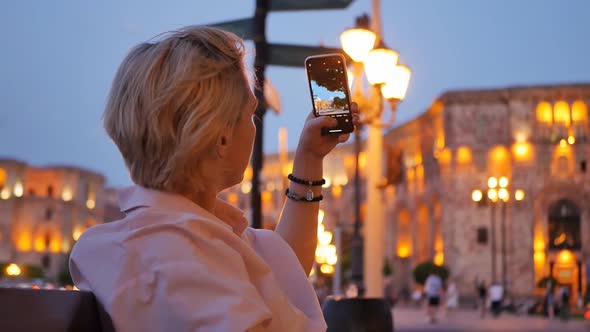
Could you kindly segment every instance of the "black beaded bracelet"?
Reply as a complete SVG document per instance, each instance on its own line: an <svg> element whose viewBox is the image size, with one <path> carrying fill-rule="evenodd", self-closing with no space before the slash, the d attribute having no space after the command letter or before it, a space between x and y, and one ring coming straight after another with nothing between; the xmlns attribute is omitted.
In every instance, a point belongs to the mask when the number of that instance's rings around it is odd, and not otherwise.
<svg viewBox="0 0 590 332"><path fill-rule="evenodd" d="M307 202L317 202L323 200L323 195L321 195L314 197L313 192L309 191L308 190L307 195L306 197L300 196L289 191L287 187L285 194L288 198L294 200L294 201Z"/></svg>
<svg viewBox="0 0 590 332"><path fill-rule="evenodd" d="M309 186L321 186L325 184L326 183L325 179L319 180L306 180L299 178L295 177L293 174L289 174L288 177L288 179L296 183Z"/></svg>

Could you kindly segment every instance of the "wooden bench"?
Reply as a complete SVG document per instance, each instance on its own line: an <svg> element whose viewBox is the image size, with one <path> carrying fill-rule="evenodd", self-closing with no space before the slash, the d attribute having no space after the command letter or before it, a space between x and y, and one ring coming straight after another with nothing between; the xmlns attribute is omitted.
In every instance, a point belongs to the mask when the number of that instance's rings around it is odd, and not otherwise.
<svg viewBox="0 0 590 332"><path fill-rule="evenodd" d="M0 332L29 332L33 331L56 332L74 332L78 331L97 332L115 332L114 328L110 318L97 301L91 292L80 291L44 290L9 288L0 288Z"/></svg>

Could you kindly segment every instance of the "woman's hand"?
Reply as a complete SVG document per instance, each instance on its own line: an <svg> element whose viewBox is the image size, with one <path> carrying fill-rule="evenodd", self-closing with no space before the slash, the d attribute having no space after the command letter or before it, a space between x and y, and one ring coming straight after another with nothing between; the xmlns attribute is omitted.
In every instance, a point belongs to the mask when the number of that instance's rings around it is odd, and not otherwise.
<svg viewBox="0 0 590 332"><path fill-rule="evenodd" d="M322 159L339 143L346 142L351 134L331 135L321 135L321 128L326 127L333 127L337 125L337 119L327 116L323 116L315 117L312 111L307 118L303 129L300 138L296 153L301 157L307 158ZM358 106L355 102L351 103L351 108L353 123L356 126L359 120L358 113Z"/></svg>

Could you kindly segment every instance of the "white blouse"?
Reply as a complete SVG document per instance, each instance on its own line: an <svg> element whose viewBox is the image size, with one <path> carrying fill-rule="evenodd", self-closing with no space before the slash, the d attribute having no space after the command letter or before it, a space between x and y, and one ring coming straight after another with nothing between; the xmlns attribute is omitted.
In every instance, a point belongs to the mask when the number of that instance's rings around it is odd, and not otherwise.
<svg viewBox="0 0 590 332"><path fill-rule="evenodd" d="M127 214L123 219L93 227L84 232L74 247L70 259L70 271L77 288L92 291L110 315L117 331L326 331L326 326L316 294L291 247L275 231L250 229L242 212L219 199L213 215L182 196L134 186L121 191L120 198L121 210Z"/></svg>

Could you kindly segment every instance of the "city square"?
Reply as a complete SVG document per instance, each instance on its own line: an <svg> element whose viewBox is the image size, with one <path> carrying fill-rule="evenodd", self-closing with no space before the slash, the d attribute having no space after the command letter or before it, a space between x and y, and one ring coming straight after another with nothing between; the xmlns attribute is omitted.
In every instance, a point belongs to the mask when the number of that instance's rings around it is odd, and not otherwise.
<svg viewBox="0 0 590 332"><path fill-rule="evenodd" d="M41 23L47 26L39 45L26 45L15 35L8 39L19 51L3 55L5 79L0 80L0 177L0 306L10 303L0 315L0 330L169 330L338 330L412 331L590 331L590 122L590 69L584 56L590 49L579 40L584 34L582 13L590 9L585 1L539 3L529 0L500 9L493 1L415 4L373 0L275 0L229 1L225 9L179 0L176 4L106 4L10 5L5 29L18 25L17 17L31 17L37 22L22 32L32 37ZM306 57L338 53L348 63L341 75L318 81L304 62ZM345 112L356 129L349 135L326 135L318 123ZM557 16L571 18L551 30L545 23ZM30 310L38 313L34 319L22 319ZM113 24L98 29L111 15ZM40 96L30 97L32 86Z"/></svg>

